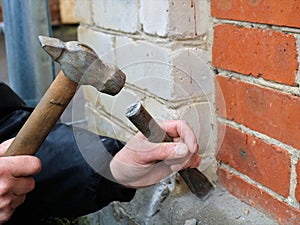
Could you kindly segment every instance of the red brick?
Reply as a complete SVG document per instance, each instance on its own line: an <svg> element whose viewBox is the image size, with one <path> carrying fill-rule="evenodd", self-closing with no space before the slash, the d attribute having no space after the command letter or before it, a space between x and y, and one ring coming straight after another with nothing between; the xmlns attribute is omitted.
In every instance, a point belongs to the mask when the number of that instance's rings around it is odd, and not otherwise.
<svg viewBox="0 0 300 225"><path fill-rule="evenodd" d="M274 31L251 28L244 28L231 25L219 25L215 27L212 55L213 65L217 67L247 75L251 75L255 77L263 77L264 79L274 81L280 83L296 86L295 80L298 69L298 54L295 36Z"/></svg>
<svg viewBox="0 0 300 225"><path fill-rule="evenodd" d="M295 193L297 201L300 203L300 161L298 161L296 168L297 178L297 182L296 193Z"/></svg>
<svg viewBox="0 0 300 225"><path fill-rule="evenodd" d="M294 0L250 0L246 1L236 0L211 0L211 6L212 14L214 17L226 19L244 21L261 23L278 25L283 26L300 27L300 1Z"/></svg>
<svg viewBox="0 0 300 225"><path fill-rule="evenodd" d="M51 19L51 24L53 25L57 25L61 23L60 11L59 4L59 0L49 0L49 4Z"/></svg>
<svg viewBox="0 0 300 225"><path fill-rule="evenodd" d="M267 135L282 142L294 147L295 148L300 149L300 118L299 114L300 110L300 98L292 95L268 88L261 87L261 86L243 82L236 79L232 79L221 76L217 76L217 84L221 89L216 88L216 100L217 112L220 116L244 125L254 130ZM225 106L223 107L222 102L223 98L225 102Z"/></svg>
<svg viewBox="0 0 300 225"><path fill-rule="evenodd" d="M224 139L219 140L221 148L217 155L217 159L226 164L227 164L256 181L271 189L277 193L285 197L289 196L290 183L291 163L290 157L287 151L276 146L268 144L265 142L251 135L241 132L243 131L226 126Z"/></svg>
<svg viewBox="0 0 300 225"><path fill-rule="evenodd" d="M225 169L220 168L218 171L219 182L232 194L244 202L276 219L280 224L285 225L298 225L300 216L300 210L290 206L284 202L277 199L273 196L263 190L252 184L244 180L240 177L231 173Z"/></svg>
<svg viewBox="0 0 300 225"><path fill-rule="evenodd" d="M3 21L2 8L2 4L1 0L0 1L0 22Z"/></svg>

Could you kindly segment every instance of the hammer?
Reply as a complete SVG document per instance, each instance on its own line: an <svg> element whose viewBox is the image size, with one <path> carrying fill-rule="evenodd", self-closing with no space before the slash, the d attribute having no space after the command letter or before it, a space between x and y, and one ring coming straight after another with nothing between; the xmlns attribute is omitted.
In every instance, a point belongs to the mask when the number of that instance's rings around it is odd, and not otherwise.
<svg viewBox="0 0 300 225"><path fill-rule="evenodd" d="M39 40L44 50L56 61L60 64L61 70L27 120L4 155L4 156L25 155L34 155L38 150L45 139L48 135L75 94L79 84L85 84L94 86L99 91L111 95L116 95L124 86L126 78L125 74L120 70L117 67L103 63L92 49L75 41L65 42L55 38L39 36Z"/></svg>

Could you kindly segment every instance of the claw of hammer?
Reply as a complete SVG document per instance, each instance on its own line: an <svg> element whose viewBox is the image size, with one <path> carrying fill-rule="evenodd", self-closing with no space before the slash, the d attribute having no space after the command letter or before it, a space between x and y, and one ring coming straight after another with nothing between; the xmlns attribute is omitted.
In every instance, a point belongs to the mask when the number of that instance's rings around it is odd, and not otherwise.
<svg viewBox="0 0 300 225"><path fill-rule="evenodd" d="M105 64L99 59L97 54L90 48L84 45L80 44L76 41L64 42L58 39L44 36L39 36L40 43L44 50L56 61L61 65L61 68L64 72L65 76L76 83L81 84L93 85L98 91L111 95L117 94L122 88L124 86L126 77L124 73L116 67L112 65Z"/></svg>

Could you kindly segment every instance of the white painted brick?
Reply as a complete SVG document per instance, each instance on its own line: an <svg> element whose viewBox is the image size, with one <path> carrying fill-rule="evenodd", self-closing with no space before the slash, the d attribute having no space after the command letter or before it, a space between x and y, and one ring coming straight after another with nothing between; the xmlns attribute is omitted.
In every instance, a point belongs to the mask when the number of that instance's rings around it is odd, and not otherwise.
<svg viewBox="0 0 300 225"><path fill-rule="evenodd" d="M94 108L89 105L88 104L86 112L86 116L88 120L88 129L98 134L110 137L121 140L127 142L133 136L134 132L129 130L125 127L121 126L120 125L117 121L113 120L106 115L98 112Z"/></svg>
<svg viewBox="0 0 300 225"><path fill-rule="evenodd" d="M197 37L197 36L206 34L211 26L209 22L210 14L209 1L205 0L192 0L188 1L176 0L169 0L169 15L168 32L168 36L172 36L176 38L176 39Z"/></svg>
<svg viewBox="0 0 300 225"><path fill-rule="evenodd" d="M76 0L75 14L76 19L81 23L90 24L92 23L92 15L91 0Z"/></svg>
<svg viewBox="0 0 300 225"><path fill-rule="evenodd" d="M114 36L96 31L94 30L88 29L82 26L79 26L78 31L78 40L79 42L87 45L93 49L98 55L100 59L104 62L112 64L115 64L114 49Z"/></svg>
<svg viewBox="0 0 300 225"><path fill-rule="evenodd" d="M93 3L92 7L93 9L94 21L97 26L109 29L126 32L131 33L135 33L138 29L139 24L138 13L138 1L136 0L93 0L92 3Z"/></svg>
<svg viewBox="0 0 300 225"><path fill-rule="evenodd" d="M142 89L144 89L166 100L175 100L187 98L192 98L211 94L213 90L213 78L212 73L208 66L208 62L209 58L207 52L198 48L192 47L186 47L174 50L168 48L158 47L157 45L143 41L135 41L126 37L117 37L116 42L116 63L127 75L127 81L132 84Z"/></svg>
<svg viewBox="0 0 300 225"><path fill-rule="evenodd" d="M127 88L123 88L121 92L117 95L115 96L111 96L103 94L99 94L100 102L99 108L98 106L97 109L98 110L106 111L105 112L108 116L110 118L114 117L124 124L124 126L130 126L130 122L127 118L126 115L126 111L129 105L138 101L139 98L135 92Z"/></svg>
<svg viewBox="0 0 300 225"><path fill-rule="evenodd" d="M98 107L100 104L100 100L99 93L96 88L93 87L89 85L83 85L82 88L84 97L87 102L89 102L96 107Z"/></svg>
<svg viewBox="0 0 300 225"><path fill-rule="evenodd" d="M177 99L198 97L202 97L208 98L214 91L213 86L214 88L214 76L209 66L209 57L208 52L198 48L192 47L187 47L183 48L177 49L171 53L171 62L173 66L171 73L172 73L174 83L174 87L171 94L173 99Z"/></svg>
<svg viewBox="0 0 300 225"><path fill-rule="evenodd" d="M141 0L140 3L140 21L143 27L144 32L149 34L161 36L167 36L168 16L168 0Z"/></svg>
<svg viewBox="0 0 300 225"><path fill-rule="evenodd" d="M170 91L172 87L171 83L172 79L170 76L171 66L169 62L170 49L158 47L157 45L143 41L135 41L129 38L125 37L117 37L116 42L116 60L117 66L125 72L127 76L127 81L132 84L142 89L148 90L149 92L154 93L158 96L169 99L170 97Z"/></svg>
<svg viewBox="0 0 300 225"><path fill-rule="evenodd" d="M209 2L206 0L192 0L188 1L178 0L141 0L140 17L140 21L143 27L144 32L148 34L161 36L163 37L167 36L176 38L177 39L181 39L194 38L198 36L206 35L210 26L209 20L210 16Z"/></svg>

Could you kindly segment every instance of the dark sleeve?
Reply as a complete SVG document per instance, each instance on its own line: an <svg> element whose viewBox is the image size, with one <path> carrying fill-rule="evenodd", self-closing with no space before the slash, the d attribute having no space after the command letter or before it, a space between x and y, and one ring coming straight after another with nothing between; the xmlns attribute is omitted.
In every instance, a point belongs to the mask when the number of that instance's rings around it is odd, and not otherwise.
<svg viewBox="0 0 300 225"><path fill-rule="evenodd" d="M123 143L117 140L111 138L99 136L85 130L77 128L73 130L72 127L61 124L57 124L45 141L37 153L42 162L42 170L39 174L35 176L36 184L35 189L28 195L25 202L17 211L16 215L19 219L24 215L28 216L28 212L33 212L32 217L78 217L101 209L113 201L129 201L135 196L135 190L127 188L108 179L110 175L107 170L110 158L123 147ZM85 157L85 155L91 156L92 161Z"/></svg>
<svg viewBox="0 0 300 225"><path fill-rule="evenodd" d="M26 111L32 111L32 108L28 107L25 103L9 86L3 82L0 81L0 119L4 118L5 117L13 112L17 110L22 109Z"/></svg>
<svg viewBox="0 0 300 225"><path fill-rule="evenodd" d="M36 182L36 186L34 190L28 194L24 203L17 208L11 219L7 224L24 224L25 221L36 221L36 218L47 217L61 217L68 218L81 216L99 210L113 201L129 201L135 196L135 189L130 189L125 187L110 180L111 176L108 168L109 162L113 155L119 151L125 144L112 138L97 135L84 129L76 128L63 124L57 123L40 148L36 155L42 161L42 171L34 177ZM15 136L30 114L31 110L24 105L22 100L5 85L0 85L1 99L12 99L0 105L1 112L3 112L0 117L0 142Z"/></svg>

